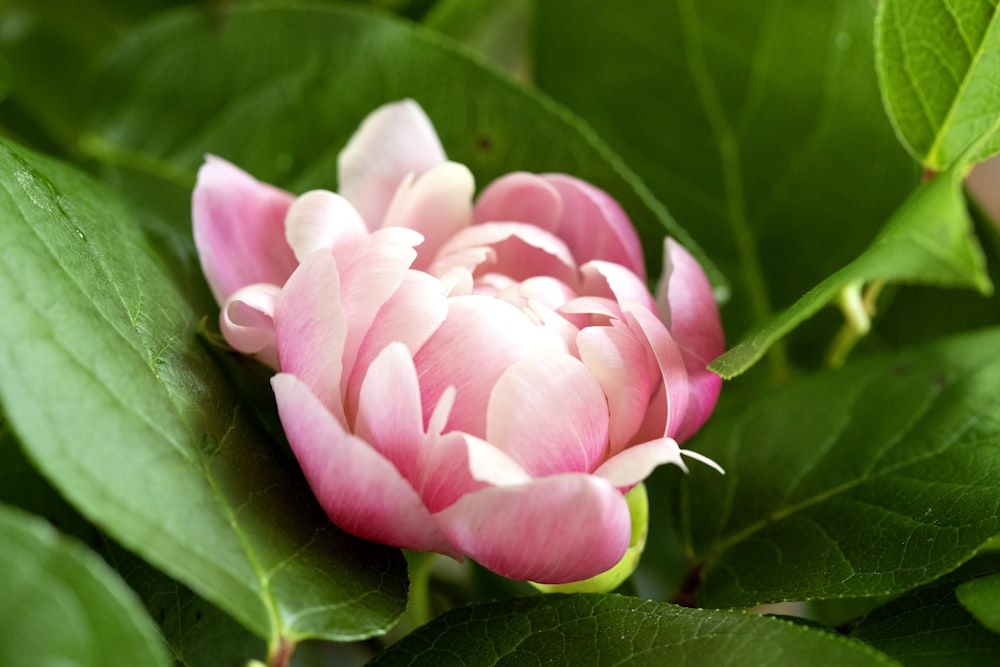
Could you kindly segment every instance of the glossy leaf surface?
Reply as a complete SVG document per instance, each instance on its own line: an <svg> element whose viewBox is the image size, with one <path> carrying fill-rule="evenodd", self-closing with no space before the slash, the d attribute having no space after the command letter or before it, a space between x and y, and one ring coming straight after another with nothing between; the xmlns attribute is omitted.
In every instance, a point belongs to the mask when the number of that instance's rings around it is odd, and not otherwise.
<svg viewBox="0 0 1000 667"><path fill-rule="evenodd" d="M967 560L1000 530L1000 424L995 417L1000 406L1000 330L993 329L816 375L741 407L716 414L696 441L698 450L714 458L730 472L724 479L697 467L683 481L681 520L690 558L702 567L703 586L700 600L708 606L747 606L763 602L840 597L867 597L901 592L937 578Z"/></svg>
<svg viewBox="0 0 1000 667"><path fill-rule="evenodd" d="M885 665L896 664L865 645L835 635L777 619L740 613L691 609L627 597L579 594L575 595L545 595L474 606L446 613L374 659L372 666L450 664L475 666L538 664L579 665L627 664L632 665L765 665L814 664Z"/></svg>
<svg viewBox="0 0 1000 667"><path fill-rule="evenodd" d="M122 543L229 612L255 633L268 639L305 637L354 638L384 631L405 608L405 564L398 552L350 538L329 525L294 466L262 432L195 331L200 317L184 302L136 226L134 214L120 197L70 168L4 142L0 152L0 302L6 321L0 332L0 398L11 429L36 467L87 517Z"/></svg>

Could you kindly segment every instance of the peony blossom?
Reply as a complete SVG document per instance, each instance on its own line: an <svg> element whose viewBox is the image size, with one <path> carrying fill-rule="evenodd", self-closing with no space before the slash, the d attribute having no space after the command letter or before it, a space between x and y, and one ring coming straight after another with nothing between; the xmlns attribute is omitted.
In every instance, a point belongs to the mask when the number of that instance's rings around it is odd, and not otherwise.
<svg viewBox="0 0 1000 667"><path fill-rule="evenodd" d="M281 422L311 488L333 522L350 533L390 545L472 559L508 578L555 584L586 579L614 567L627 551L632 530L624 494L664 462L684 467L680 454L703 458L677 445L699 428L714 407L721 381L704 366L723 351L722 331L711 288L700 266L682 246L667 239L663 274L655 298L649 293L639 240L624 210L603 190L568 175L512 173L488 185L476 199L473 176L465 166L449 161L429 120L416 102L405 101L381 107L367 118L339 156L339 194L318 189L296 197L258 181L223 159L209 157L200 172L193 198L194 233L206 278L221 307L220 326L229 344L278 370L272 381Z"/></svg>

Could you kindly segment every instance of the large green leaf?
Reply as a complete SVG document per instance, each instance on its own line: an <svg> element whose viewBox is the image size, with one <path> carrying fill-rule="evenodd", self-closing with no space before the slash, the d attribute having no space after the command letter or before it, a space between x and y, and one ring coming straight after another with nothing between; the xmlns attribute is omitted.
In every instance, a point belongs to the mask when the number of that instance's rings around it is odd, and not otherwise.
<svg viewBox="0 0 1000 667"><path fill-rule="evenodd" d="M273 642L311 636L345 639L372 635L388 628L405 607L405 566L400 553L348 537L329 524L294 465L269 442L196 335L198 317L181 298L134 223L134 216L117 195L71 169L5 142L0 144L0 306L5 318L0 333L0 400L10 425L34 464L81 512L117 540L233 615L249 629Z"/></svg>
<svg viewBox="0 0 1000 667"><path fill-rule="evenodd" d="M472 48L516 78L524 80L530 79L531 58L529 44L535 0L439 0L423 20L423 24Z"/></svg>
<svg viewBox="0 0 1000 667"><path fill-rule="evenodd" d="M794 304L766 325L753 332L709 365L724 378L731 378L749 368L778 340L825 305L851 290L859 294L862 286L873 281L899 281L940 286L976 287L982 294L989 294L992 290L982 250L972 231L972 225L963 196L958 171L944 173L922 185L893 216L881 234L861 256L813 288ZM862 312L857 327L866 329L868 313Z"/></svg>
<svg viewBox="0 0 1000 667"><path fill-rule="evenodd" d="M1000 636L981 625L958 600L956 592L979 580L971 580L956 587L956 582L951 576L943 580L918 589L900 597L871 612L856 627L849 636L870 644L908 666L919 667L977 667L994 662L1000 650Z"/></svg>
<svg viewBox="0 0 1000 667"><path fill-rule="evenodd" d="M537 4L536 67L538 85L583 116L648 184L707 251L733 283L732 300L722 311L727 331L738 335L759 325L862 252L917 181L917 169L896 140L883 111L872 63L873 3L863 0L830 0L825 2L652 0L613 3L600 0L549 0Z"/></svg>
<svg viewBox="0 0 1000 667"><path fill-rule="evenodd" d="M993 574L965 582L958 586L955 592L958 599L967 610L982 624L994 632L1000 633L1000 574Z"/></svg>
<svg viewBox="0 0 1000 667"><path fill-rule="evenodd" d="M43 519L0 504L0 572L0 665L133 667L137 665L159 667L169 665L167 655L152 623L134 594L99 557L72 539L61 536Z"/></svg>
<svg viewBox="0 0 1000 667"><path fill-rule="evenodd" d="M154 177L157 198L173 183L186 198L206 151L224 156L261 179L297 192L316 187L335 188L337 155L365 115L387 102L411 96L427 110L451 158L469 165L481 186L500 175L515 170L568 172L592 182L614 194L639 229L653 273L657 272L665 227L682 239L688 238L641 183L584 125L542 95L520 88L438 34L386 16L348 7L314 5L298 7L252 7L214 14L191 10L173 13L130 35L112 54L93 94L94 105L84 146L100 161Z"/></svg>
<svg viewBox="0 0 1000 667"><path fill-rule="evenodd" d="M370 665L474 665L478 666L540 664L563 665L775 665L812 664L886 665L895 663L865 645L834 634L767 617L742 613L692 609L612 595L545 595L467 607L444 614L378 656Z"/></svg>
<svg viewBox="0 0 1000 667"><path fill-rule="evenodd" d="M997 17L997 0L884 0L879 7L876 35L877 68L886 108L901 141L919 162L933 170L944 170L957 164L975 162L1000 150L1000 90L996 85L996 74L1000 61L1000 21Z"/></svg>
<svg viewBox="0 0 1000 667"><path fill-rule="evenodd" d="M88 64L130 25L142 16L179 0L7 0L0 2L0 23L4 27L0 39L0 62L6 61L8 77L0 76L0 81L9 78L9 91L0 86L0 128L60 153L75 154L78 126L82 113L81 92L86 89Z"/></svg>
<svg viewBox="0 0 1000 667"><path fill-rule="evenodd" d="M132 554L107 541L99 551L137 594L158 626L171 651L173 659L178 667L245 667L252 659L260 659L267 651L264 640L254 635L221 610L162 572L156 570Z"/></svg>
<svg viewBox="0 0 1000 667"><path fill-rule="evenodd" d="M721 480L716 473L695 468L682 482L681 521L691 561L702 570L701 602L709 606L741 606L785 600L875 596L903 592L956 568L1000 530L1000 363L1000 329L993 329L813 376L744 406L730 405L714 415L693 446L721 463L730 473Z"/></svg>
<svg viewBox="0 0 1000 667"><path fill-rule="evenodd" d="M68 505L28 462L11 432L0 422L0 501L41 516L63 533L68 534L88 544L109 563L142 600L148 613L156 622L173 655L175 663L188 667L238 667L246 664L249 659L264 655L266 649L263 641L238 624L229 616L172 579L110 541Z"/></svg>

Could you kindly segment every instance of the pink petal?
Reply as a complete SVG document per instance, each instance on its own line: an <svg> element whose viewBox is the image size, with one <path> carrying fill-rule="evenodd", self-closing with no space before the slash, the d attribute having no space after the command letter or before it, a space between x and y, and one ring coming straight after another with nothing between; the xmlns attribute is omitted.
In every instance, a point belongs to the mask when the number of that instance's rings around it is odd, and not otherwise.
<svg viewBox="0 0 1000 667"><path fill-rule="evenodd" d="M283 284L297 265L294 255L284 240L284 221L286 212L293 200L292 195L257 180L225 160L209 155L199 171L192 202L193 234L204 274L217 302L222 305L228 295L246 285L257 283Z"/></svg>
<svg viewBox="0 0 1000 667"><path fill-rule="evenodd" d="M487 488L468 494L435 515L444 534L455 547L487 568L511 579L550 583L564 583L588 578L613 567L624 555L631 537L630 515L623 495L603 479L584 474L566 474L541 478L524 485Z"/></svg>
<svg viewBox="0 0 1000 667"><path fill-rule="evenodd" d="M549 308L554 310L559 308L572 299L576 297L576 293L565 283L549 276L535 276L520 282L513 282L501 292L497 294L497 298L501 298L520 307L525 307L530 301L536 301Z"/></svg>
<svg viewBox="0 0 1000 667"><path fill-rule="evenodd" d="M316 497L332 521L347 532L363 538L399 547L458 555L456 551L442 536L433 518L416 492L390 462L360 438L348 433L301 381L289 374L281 373L272 378L280 418L292 449Z"/></svg>
<svg viewBox="0 0 1000 667"><path fill-rule="evenodd" d="M657 293L658 308L683 355L690 385L690 397L687 412L675 435L678 441L683 441L699 429L714 408L722 383L721 377L706 369L707 364L724 351L724 334L711 285L699 264L683 247L669 238L665 241L664 256L664 271Z"/></svg>
<svg viewBox="0 0 1000 667"><path fill-rule="evenodd" d="M422 460L423 477L418 487L423 503L433 513L448 507L465 495L487 487L487 482L473 478L469 458L470 451L469 440L480 440L462 432L452 432L447 434L429 436L425 442Z"/></svg>
<svg viewBox="0 0 1000 667"><path fill-rule="evenodd" d="M343 372L343 356L348 326L347 318L340 297L341 279L336 260L330 252L317 252L310 255L291 276L277 299L274 318L280 367L285 372L293 374L305 383L326 408L347 428L340 385Z"/></svg>
<svg viewBox="0 0 1000 667"><path fill-rule="evenodd" d="M394 226L411 228L421 233L424 238L414 268L423 269L429 265L442 245L460 230L470 225L472 220L472 198L475 186L472 174L466 166L451 162L446 162L431 169L418 178L406 178L395 195L385 215L383 226Z"/></svg>
<svg viewBox="0 0 1000 667"><path fill-rule="evenodd" d="M594 326L583 329L577 339L580 358L600 384L608 402L610 417L609 453L613 455L621 450L630 442L642 423L652 394L660 380L659 367L650 367L645 339L639 340L632 330L618 321L612 321L609 326Z"/></svg>
<svg viewBox="0 0 1000 667"><path fill-rule="evenodd" d="M673 438L661 438L632 446L610 458L593 473L603 478L620 490L627 490L645 479L658 466L667 463L676 465L686 472L687 468L681 458L681 450Z"/></svg>
<svg viewBox="0 0 1000 667"><path fill-rule="evenodd" d="M332 249L338 260L343 261L351 257L369 232L359 214L346 199L335 193L322 190L314 190L299 196L290 207L286 216L285 225L286 240L300 263L311 253L320 248Z"/></svg>
<svg viewBox="0 0 1000 667"><path fill-rule="evenodd" d="M369 444L391 462L400 473L414 486L420 483L418 461L424 436L420 392L416 373L410 353L402 343L392 343L383 349L369 366L361 386L354 433Z"/></svg>
<svg viewBox="0 0 1000 667"><path fill-rule="evenodd" d="M350 416L344 410L348 380L358 359L358 351L380 309L402 284L415 253L412 246L420 242L420 235L412 230L391 228L377 231L366 238L348 266L339 265L332 252L313 252L289 279L277 301L275 319L279 358L282 370L294 374L306 383L328 409L348 428Z"/></svg>
<svg viewBox="0 0 1000 667"><path fill-rule="evenodd" d="M357 352L346 393L348 414L353 414L356 409L360 386L371 362L386 347L394 342L402 343L412 356L418 351L445 319L448 307L444 292L446 286L430 275L419 271L407 271L400 286L380 308Z"/></svg>
<svg viewBox="0 0 1000 667"><path fill-rule="evenodd" d="M582 317L573 315L567 316L530 298L525 307L528 313L542 325L557 334L563 341L567 351L571 355L578 358L579 354L577 343L580 330L576 323ZM587 324L583 321L582 325Z"/></svg>
<svg viewBox="0 0 1000 667"><path fill-rule="evenodd" d="M522 222L537 226L548 231L555 231L563 214L562 200L557 190L542 177L524 172L515 172L499 178L486 187L477 200L474 211L475 223L496 222Z"/></svg>
<svg viewBox="0 0 1000 667"><path fill-rule="evenodd" d="M418 232L402 228L385 228L376 231L369 236L359 249L349 266L342 269L340 296L348 326L343 351L343 364L344 372L341 382L341 393L346 396L347 383L358 357L359 350L381 308L392 297L402 284L416 255L414 248L423 239Z"/></svg>
<svg viewBox="0 0 1000 667"><path fill-rule="evenodd" d="M528 483L532 479L514 459L490 443L465 433L452 432L441 436L428 434L421 459L424 476L418 487L424 502L431 512L437 512L449 506L465 495L493 485L505 486Z"/></svg>
<svg viewBox="0 0 1000 667"><path fill-rule="evenodd" d="M617 301L606 297L583 296L570 300L559 309L561 313L569 315L586 315L597 316L606 322L612 318L622 319L622 311Z"/></svg>
<svg viewBox="0 0 1000 667"><path fill-rule="evenodd" d="M635 273L644 281L646 276L641 246L635 230L627 215L613 198L602 190L582 180L562 174L548 174L541 176L560 193L564 209L561 223L556 234L565 241L580 264L597 259L621 264Z"/></svg>
<svg viewBox="0 0 1000 667"><path fill-rule="evenodd" d="M449 386L442 393L427 422L426 429L426 433L429 439L440 437L445 429L455 400L456 392L454 386Z"/></svg>
<svg viewBox="0 0 1000 667"><path fill-rule="evenodd" d="M554 277L571 286L578 282L575 260L569 250L561 240L546 231L534 226L521 223L508 223L498 222L473 225L461 231L449 240L439 251L438 260L430 269L436 273L448 262L448 255L455 253L463 253L471 249L488 248L492 253L476 268L475 274L490 272L506 275L516 281L522 281L534 276L545 275Z"/></svg>
<svg viewBox="0 0 1000 667"><path fill-rule="evenodd" d="M655 433L655 437L667 436L673 438L685 416L689 398L689 385L684 360L680 350L663 324L653 313L636 304L623 304L626 308L625 316L627 323L637 337L644 337L660 371L663 390L654 396L654 400L661 399L665 402L662 426L662 432ZM647 420L658 413L652 407L647 413ZM640 433L646 433L640 426Z"/></svg>
<svg viewBox="0 0 1000 667"><path fill-rule="evenodd" d="M487 408L493 385L508 366L523 356L539 349L566 350L557 333L537 325L520 310L505 302L484 296L470 295L448 299L449 310L446 319L415 356L421 388L426 424L430 416L430 411L447 387L453 386L457 393L446 430L460 430L478 437L485 437Z"/></svg>
<svg viewBox="0 0 1000 667"><path fill-rule="evenodd" d="M592 260L581 267L581 274L583 278L583 283L580 289L580 293L596 296L610 296L620 303L627 301L634 301L646 308L655 312L656 304L644 280L627 268L619 264L598 260Z"/></svg>
<svg viewBox="0 0 1000 667"><path fill-rule="evenodd" d="M361 214L370 230L379 227L398 188L408 174L420 175L445 161L446 156L432 124L420 106L412 100L406 100L384 105L367 116L338 157L339 190Z"/></svg>
<svg viewBox="0 0 1000 667"><path fill-rule="evenodd" d="M505 301L525 311L543 325L552 329L564 340L570 353L576 356L576 339L580 328L589 324L590 318L585 315L566 314L560 311L561 306L575 297L575 293L563 282L547 276L537 276L518 283L513 282L496 290L494 297ZM483 293L482 287L491 274L480 279L477 292Z"/></svg>
<svg viewBox="0 0 1000 667"><path fill-rule="evenodd" d="M484 482L492 486L508 486L524 484L531 482L531 475L519 464L517 460L502 449L489 442L467 435L465 439L469 473L474 480Z"/></svg>
<svg viewBox="0 0 1000 667"><path fill-rule="evenodd" d="M473 281L473 274L479 266L495 261L496 253L490 248L480 246L455 251L443 256L439 253L438 257L427 270L443 281L455 283L456 287L462 289L461 293L471 293Z"/></svg>
<svg viewBox="0 0 1000 667"><path fill-rule="evenodd" d="M564 352L546 350L527 355L508 367L498 380L490 397L487 414L487 440L511 456L533 477L568 472L590 472L604 459L608 444L608 405L601 387L582 362Z"/></svg>
<svg viewBox="0 0 1000 667"><path fill-rule="evenodd" d="M262 362L278 370L278 357L275 342L275 330L273 318L276 299L281 290L278 286L267 284L254 284L239 289L228 297L220 312L220 327L222 335L233 348L244 354L253 355Z"/></svg>

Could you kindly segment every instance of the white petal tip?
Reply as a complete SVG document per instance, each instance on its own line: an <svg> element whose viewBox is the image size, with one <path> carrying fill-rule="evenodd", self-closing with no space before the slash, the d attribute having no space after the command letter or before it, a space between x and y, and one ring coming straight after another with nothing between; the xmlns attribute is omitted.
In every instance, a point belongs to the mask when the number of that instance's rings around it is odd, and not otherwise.
<svg viewBox="0 0 1000 667"><path fill-rule="evenodd" d="M726 471L715 461L699 453L690 450L682 449L679 452L683 455L698 461L712 468L724 476ZM685 466L685 472L688 472Z"/></svg>

